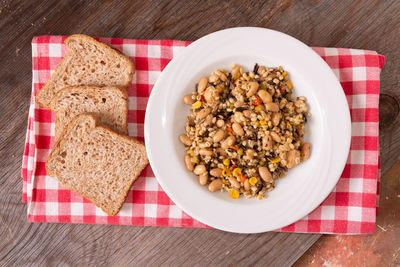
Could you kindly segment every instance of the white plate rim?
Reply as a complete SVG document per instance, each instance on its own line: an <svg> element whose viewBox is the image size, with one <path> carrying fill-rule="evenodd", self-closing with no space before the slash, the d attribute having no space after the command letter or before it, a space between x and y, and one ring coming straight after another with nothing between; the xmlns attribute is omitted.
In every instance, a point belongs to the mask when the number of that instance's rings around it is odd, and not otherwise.
<svg viewBox="0 0 400 267"><path fill-rule="evenodd" d="M175 204L177 205L189 215L195 219L212 227L227 231L242 233L256 233L268 231L283 227L292 223L302 218L318 207L334 188L345 166L350 147L351 133L351 127L350 114L345 94L342 89L339 82L331 69L322 58L309 47L295 38L280 32L264 28L248 27L237 27L223 30L209 34L197 40L184 49L178 56L174 57L161 74L157 80L154 86L147 105L145 119L145 140L147 153L149 158L150 164L157 179L163 189ZM155 149L152 145L152 141L155 133L152 129L154 124L149 121L154 121L155 116L159 116L159 122L165 120L165 116L159 113L160 109L156 102L157 97L161 92L163 82L176 64L188 55L196 51L196 49L201 49L201 45L213 39L222 36L239 34L245 33L264 34L278 36L284 40L296 44L297 48L305 52L313 62L317 64L321 71L327 77L331 87L336 87L336 96L339 101L338 105L343 109L340 114L341 116L341 131L340 141L342 144L341 151L337 152L335 147L333 147L335 153L341 155L341 159L335 159L335 168L331 171L330 176L335 176L335 179L331 179L318 199L314 204L309 206L302 214L278 227L262 226L250 229L243 229L213 222L203 216L199 216L196 211L189 209L186 204L175 196L174 192L170 190L168 183L168 175L160 172L158 166L155 166L155 160L160 151L159 147ZM336 136L333 138L340 138Z"/></svg>

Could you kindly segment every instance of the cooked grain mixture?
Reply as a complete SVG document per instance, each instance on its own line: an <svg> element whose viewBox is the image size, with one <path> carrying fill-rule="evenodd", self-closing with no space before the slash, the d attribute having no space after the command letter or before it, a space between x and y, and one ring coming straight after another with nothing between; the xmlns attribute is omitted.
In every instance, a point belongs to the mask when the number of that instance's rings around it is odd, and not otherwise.
<svg viewBox="0 0 400 267"><path fill-rule="evenodd" d="M183 101L191 106L190 114L187 118L186 133L179 136L186 149L185 163L188 170L197 175L201 185L208 185L209 191L228 191L231 198L237 199L242 194L247 198L255 197L259 199L265 198L266 192L274 189L277 179L285 176L285 172L309 158L310 152L310 144L303 142L304 126L309 115L305 96L293 98L293 86L286 71L282 67L274 68L269 68L256 64L253 71L245 72L241 66L233 65L230 72L223 70L216 70L207 78L202 78L196 86L196 90L190 95L184 96Z"/></svg>

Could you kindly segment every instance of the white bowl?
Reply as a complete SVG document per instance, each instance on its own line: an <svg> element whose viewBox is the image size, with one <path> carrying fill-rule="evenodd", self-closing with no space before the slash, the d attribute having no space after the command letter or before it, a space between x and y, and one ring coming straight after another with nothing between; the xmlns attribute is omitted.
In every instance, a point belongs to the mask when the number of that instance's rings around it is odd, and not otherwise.
<svg viewBox="0 0 400 267"><path fill-rule="evenodd" d="M242 233L252 233L263 232L281 228L294 222L305 216L318 206L330 193L339 179L346 162L350 145L351 133L349 108L342 88L329 66L310 48L296 39L280 32L261 28L244 27L223 30L208 35L192 43L168 64L158 79L152 91L147 107L145 121L145 142L150 163L155 175L163 189L174 202L192 217L212 227L227 231ZM177 136L185 132L184 126L190 107L182 103L182 97L192 92L200 78L209 75L216 69L223 68L229 70L232 64L239 64L251 71L256 62L260 65L277 67L281 65L289 74L294 86L294 95L307 97L311 117L306 125L306 140L311 143L311 157L305 162L289 171L286 178L279 180L275 189L268 193L267 199L261 200L240 198L236 200L230 198L227 192L209 192L206 187L199 186L197 176L186 170L184 162L185 151Z"/></svg>

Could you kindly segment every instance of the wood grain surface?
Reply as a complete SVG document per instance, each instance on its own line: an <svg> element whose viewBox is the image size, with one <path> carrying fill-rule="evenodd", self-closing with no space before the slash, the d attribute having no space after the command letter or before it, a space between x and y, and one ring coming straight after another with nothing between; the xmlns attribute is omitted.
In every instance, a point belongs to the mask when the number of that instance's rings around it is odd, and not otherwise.
<svg viewBox="0 0 400 267"><path fill-rule="evenodd" d="M224 28L240 26L257 26L278 30L291 35L312 46L348 47L375 50L386 56L386 64L381 76L381 122L381 151L383 171L387 170L399 156L400 146L400 130L398 114L400 93L400 67L398 61L400 57L400 0L336 1L170 1L64 1L50 0L44 1L0 0L0 164L0 265L162 265L235 265L288 266L297 260L320 236L307 234L269 233L250 235L233 234L211 229L195 229L93 225L45 224L26 223L26 205L21 202L22 184L20 172L31 88L31 52L30 43L33 36L49 34L56 35L67 35L75 33L83 33L94 36L145 39L168 39L195 40L204 35Z"/></svg>
<svg viewBox="0 0 400 267"><path fill-rule="evenodd" d="M308 266L312 267L327 266L361 266L365 267L374 266L386 266L391 267L400 266L400 166L400 160L397 160L394 164L382 177L382 184L380 192L379 211L377 215L375 233L368 235L350 235L346 236L336 235L325 235L318 240L294 265L296 267Z"/></svg>

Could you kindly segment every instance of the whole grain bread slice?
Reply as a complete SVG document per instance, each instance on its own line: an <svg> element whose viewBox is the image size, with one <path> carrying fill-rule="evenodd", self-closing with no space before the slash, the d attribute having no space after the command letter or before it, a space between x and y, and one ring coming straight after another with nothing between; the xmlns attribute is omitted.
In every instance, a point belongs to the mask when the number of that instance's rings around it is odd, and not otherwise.
<svg viewBox="0 0 400 267"><path fill-rule="evenodd" d="M148 163L145 147L142 143L132 138L121 135L103 126L97 126L97 119L95 115L89 114L82 114L75 117L68 125L65 129L63 134L52 150L47 160L46 165L47 174L56 177L62 186L70 190L80 194L102 209L103 211L112 216L116 215L119 211L130 189L132 184L137 178Z"/></svg>
<svg viewBox="0 0 400 267"><path fill-rule="evenodd" d="M54 72L48 81L37 94L35 99L37 103L44 107L49 108L52 97L60 90L66 87L82 85L109 86L128 87L131 82L133 74L135 70L133 65L129 58L111 47L88 36L80 34L76 34L67 38L65 42L67 53Z"/></svg>
<svg viewBox="0 0 400 267"><path fill-rule="evenodd" d="M50 109L56 112L55 129L55 143L63 132L64 127L77 115L85 113L92 113L96 114L99 120L99 124L106 126L119 133L127 135L128 97L124 89L116 87L74 86L76 87L67 87L57 92L50 102Z"/></svg>

